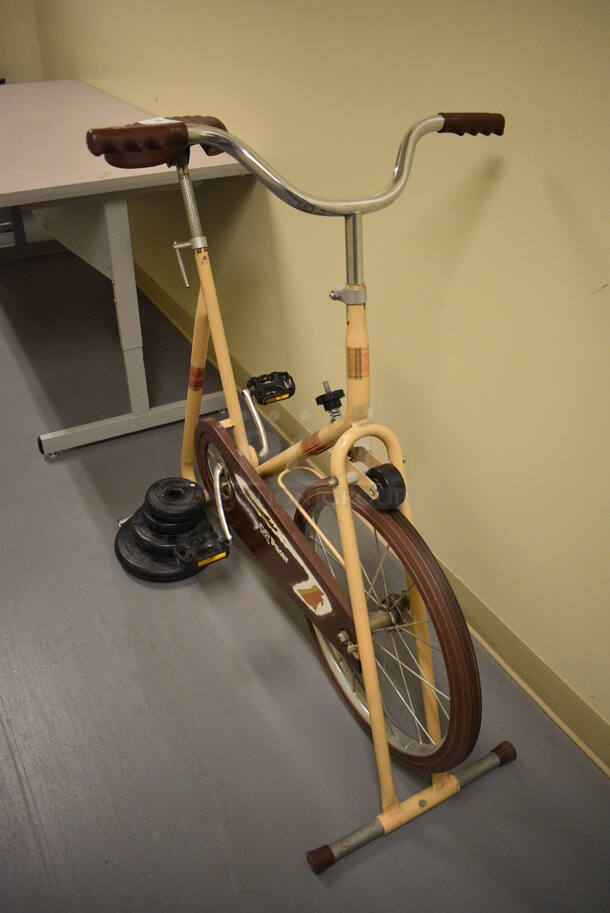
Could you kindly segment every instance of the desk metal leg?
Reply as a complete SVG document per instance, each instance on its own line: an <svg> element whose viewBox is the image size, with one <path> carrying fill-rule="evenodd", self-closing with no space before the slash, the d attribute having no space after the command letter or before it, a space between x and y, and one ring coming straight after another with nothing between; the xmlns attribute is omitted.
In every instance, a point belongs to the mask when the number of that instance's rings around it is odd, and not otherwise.
<svg viewBox="0 0 610 913"><path fill-rule="evenodd" d="M185 400L152 408L140 414L129 413L111 418L40 435L37 440L40 452L45 456L76 447L183 420L185 409ZM226 408L223 391L203 395L201 405L201 415Z"/></svg>
<svg viewBox="0 0 610 913"><path fill-rule="evenodd" d="M41 435L38 439L39 450L45 455L184 419L185 401L179 401L150 409L143 356L142 340L126 200L120 194L105 198L85 198L37 209L33 214L47 231L67 248L112 280L119 332L131 409L127 414ZM224 395L220 392L203 395L201 407L202 414L219 410L225 407Z"/></svg>
<svg viewBox="0 0 610 913"><path fill-rule="evenodd" d="M120 197L112 197L104 200L104 215L117 319L132 413L137 415L150 411L143 355L141 329L133 264L131 241L126 200Z"/></svg>

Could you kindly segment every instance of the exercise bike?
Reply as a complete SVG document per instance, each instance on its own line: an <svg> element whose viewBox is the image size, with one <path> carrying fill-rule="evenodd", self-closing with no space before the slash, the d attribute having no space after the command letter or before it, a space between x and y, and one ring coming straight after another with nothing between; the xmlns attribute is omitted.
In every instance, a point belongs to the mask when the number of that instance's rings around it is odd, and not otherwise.
<svg viewBox="0 0 610 913"><path fill-rule="evenodd" d="M173 531L165 553L169 579L188 575L228 555L232 536L236 534L302 612L334 684L352 712L372 733L380 789L381 813L358 830L306 854L316 875L349 853L435 807L484 774L515 759L515 748L507 741L476 762L449 773L469 756L477 740L481 718L481 693L476 658L466 622L443 571L414 526L401 447L395 434L386 426L369 420L370 361L366 319L367 292L363 269L363 216L393 204L405 188L418 142L429 133L503 135L505 118L498 113L445 113L414 123L400 144L390 183L379 192L353 200L323 199L298 190L214 117L179 117L88 131L89 150L116 167L143 167L165 163L176 168L190 232L190 242L200 282L195 317L181 459L181 478L164 480L150 491L137 522L125 525L119 557L135 553L136 574L143 535L162 536L164 526ZM203 233L188 168L189 148L199 143L208 154L227 152L279 199L306 214L345 219L346 281L329 296L344 305L346 316L346 394L327 385L317 401L330 415L324 426L272 456L259 410L294 395L295 383L288 373L276 370L249 380L242 394L258 433L257 447L249 442L214 283L207 241ZM210 334L229 414L227 420L198 419ZM431 774L431 785L405 800L398 799L391 767L391 754ZM299 498L288 489L287 477L296 471L309 473L313 480ZM205 504L215 505L222 535L216 535L203 516ZM290 517L269 486L273 478L295 509ZM363 441L378 440L387 457L382 462ZM315 458L330 450L330 472L324 472ZM196 464L203 484L197 485Z"/></svg>

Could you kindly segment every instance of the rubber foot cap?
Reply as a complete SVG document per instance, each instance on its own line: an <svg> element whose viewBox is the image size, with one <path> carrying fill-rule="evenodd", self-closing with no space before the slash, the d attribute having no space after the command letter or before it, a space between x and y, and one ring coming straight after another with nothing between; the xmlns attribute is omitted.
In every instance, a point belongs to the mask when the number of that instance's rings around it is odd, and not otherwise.
<svg viewBox="0 0 610 913"><path fill-rule="evenodd" d="M328 845L323 845L307 853L307 859L312 870L317 876L333 865L336 861L331 849Z"/></svg>
<svg viewBox="0 0 610 913"><path fill-rule="evenodd" d="M500 767L515 760L517 756L516 748L509 741L504 741L492 750L494 754L496 754L500 762Z"/></svg>

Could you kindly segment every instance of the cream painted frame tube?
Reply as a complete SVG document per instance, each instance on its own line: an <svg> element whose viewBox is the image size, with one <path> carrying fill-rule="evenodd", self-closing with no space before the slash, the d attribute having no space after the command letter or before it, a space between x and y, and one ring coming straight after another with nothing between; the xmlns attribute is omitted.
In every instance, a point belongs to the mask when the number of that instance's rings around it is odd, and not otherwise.
<svg viewBox="0 0 610 913"><path fill-rule="evenodd" d="M256 467L258 461L255 451L248 443L235 380L211 267L208 248L195 249L195 261L200 283L194 324L181 456L181 472L183 477L196 481L194 465L194 443L195 431L199 415L210 334L213 341L219 373L229 416L238 450Z"/></svg>
<svg viewBox="0 0 610 913"><path fill-rule="evenodd" d="M351 506L347 473L349 462L348 455L355 443L365 437L373 437L383 442L387 449L389 460L401 473L406 483L402 453L397 437L389 428L375 423L355 422L337 441L331 453L331 475L335 484L333 493L353 615L369 713L379 780L382 808L384 812L398 804L391 768L382 702L367 604ZM427 729L436 743L442 739L437 702L434 697L434 673L425 606L419 592L414 590L411 609L414 620L422 622L417 643L418 660L424 677L430 684L422 683L422 694ZM410 510L405 507L405 516L410 515Z"/></svg>
<svg viewBox="0 0 610 913"><path fill-rule="evenodd" d="M194 322L185 417L182 442L181 463L181 473L183 477L196 482L194 465L195 429L199 418L210 331L208 314L203 289L200 285Z"/></svg>

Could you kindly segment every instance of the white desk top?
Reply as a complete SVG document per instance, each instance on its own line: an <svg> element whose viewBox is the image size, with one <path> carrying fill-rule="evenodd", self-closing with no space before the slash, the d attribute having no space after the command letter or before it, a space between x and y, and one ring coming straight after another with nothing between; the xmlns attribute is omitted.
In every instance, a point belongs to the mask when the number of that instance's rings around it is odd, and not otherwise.
<svg viewBox="0 0 610 913"><path fill-rule="evenodd" d="M102 157L94 157L86 147L85 136L88 128L127 124L151 116L150 112L144 111L77 80L61 80L0 86L0 206L40 203L87 195L116 192L177 183L175 172L165 165L148 168L124 170L109 166ZM244 173L244 169L227 154L207 157L199 147L191 147L190 169L193 180L222 177Z"/></svg>

